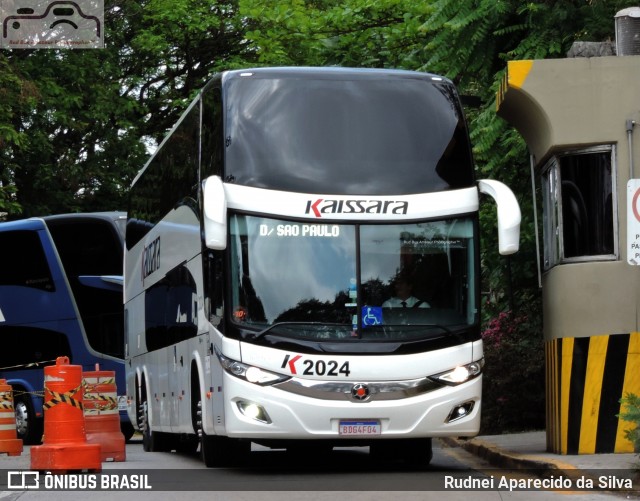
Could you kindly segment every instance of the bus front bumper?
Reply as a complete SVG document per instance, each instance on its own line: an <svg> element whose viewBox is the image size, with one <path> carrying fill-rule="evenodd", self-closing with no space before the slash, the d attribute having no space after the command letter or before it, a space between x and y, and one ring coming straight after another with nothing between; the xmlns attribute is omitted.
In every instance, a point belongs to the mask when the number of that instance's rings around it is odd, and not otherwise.
<svg viewBox="0 0 640 501"><path fill-rule="evenodd" d="M319 399L282 390L275 386L258 386L224 373L225 405L224 420L225 434L230 437L262 439L371 439L454 436L476 436L479 430L480 422L482 380L480 376L457 386L446 386L418 395L392 400Z"/></svg>

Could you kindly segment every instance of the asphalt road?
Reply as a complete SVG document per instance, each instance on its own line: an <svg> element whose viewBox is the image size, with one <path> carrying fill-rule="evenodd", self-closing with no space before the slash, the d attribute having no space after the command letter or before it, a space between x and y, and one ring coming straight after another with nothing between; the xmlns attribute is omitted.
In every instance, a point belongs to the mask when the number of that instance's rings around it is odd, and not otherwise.
<svg viewBox="0 0 640 501"><path fill-rule="evenodd" d="M183 499L187 501L206 499L210 501L227 500L239 501L324 500L391 500L395 501L433 499L440 500L518 500L599 501L621 499L611 494L596 492L510 491L496 488L500 482L514 477L510 472L497 471L481 460L461 449L448 447L435 439L433 460L427 469L409 469L403 463L383 462L370 456L367 448L351 448L337 449L328 455L320 457L304 454L292 455L282 450L271 450L254 445L248 465L236 468L206 468L198 456L173 453L145 453L140 442L127 443L127 462L107 462L102 464L102 472L95 479L89 476L73 475L73 481L86 482L93 480L98 487L106 476L125 473L126 478L119 475L107 480L118 483L122 490L75 491L72 484L69 490L5 490L0 492L0 501L63 500L89 500L146 499L153 501ZM25 447L23 455L15 457L0 455L0 485L7 485L7 472L30 470L29 447ZM472 492L447 487L446 482L479 482L493 482L493 487L480 487ZM58 476L57 481L71 481L68 476ZM41 487L45 483L40 474Z"/></svg>

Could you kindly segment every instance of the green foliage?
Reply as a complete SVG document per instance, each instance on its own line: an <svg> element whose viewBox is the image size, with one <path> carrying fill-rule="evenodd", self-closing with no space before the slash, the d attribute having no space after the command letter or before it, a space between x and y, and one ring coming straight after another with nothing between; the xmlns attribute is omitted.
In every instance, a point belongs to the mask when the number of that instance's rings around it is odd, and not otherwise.
<svg viewBox="0 0 640 501"><path fill-rule="evenodd" d="M14 182L13 175L16 169L15 163L11 161L11 155L17 148L21 148L25 144L26 138L25 133L16 128L16 115L32 104L37 96L37 92L30 82L24 80L17 71L15 71L4 53L0 53L0 164L0 213L20 213L21 206L17 198L17 189ZM6 160L2 161L3 156Z"/></svg>
<svg viewBox="0 0 640 501"><path fill-rule="evenodd" d="M507 312L495 313L487 323L482 333L484 344L485 366L483 380L483 392L481 434L498 434L507 432L545 429L545 397L544 374L545 369L543 339L539 334L541 327L541 314L538 301L531 301L524 305L520 305L519 313ZM493 309L494 305L488 302L487 309Z"/></svg>
<svg viewBox="0 0 640 501"><path fill-rule="evenodd" d="M0 53L0 212L8 212L8 219L61 212L124 209L128 186L147 158L147 145L155 145L174 124L187 103L216 70L246 65L253 57L243 36L244 22L238 15L236 2L198 2L191 0L120 0L116 2L108 0L105 4L105 50L11 50Z"/></svg>
<svg viewBox="0 0 640 501"><path fill-rule="evenodd" d="M634 451L640 453L640 397L631 393L627 393L620 401L623 407L623 411L617 417L623 420L634 424L635 428L625 430L625 438L634 444Z"/></svg>
<svg viewBox="0 0 640 501"><path fill-rule="evenodd" d="M257 62L262 65L310 65L321 64L315 57L318 53L315 47L321 47L320 41L323 35L318 35L318 26L317 11L313 9L307 10L304 0L288 0L271 4L252 0L240 0L239 5L240 11L249 18L256 27L247 31L246 36L251 42L257 54Z"/></svg>
<svg viewBox="0 0 640 501"><path fill-rule="evenodd" d="M259 63L267 65L334 65L364 67L410 67L412 58L419 45L416 37L425 3L406 0L330 0L311 2L300 0L284 0L270 4L257 0L240 0L240 12L250 21L253 29L246 34L257 52Z"/></svg>
<svg viewBox="0 0 640 501"><path fill-rule="evenodd" d="M108 73L117 67L117 62L108 51L75 51L33 50L21 58L11 55L10 63L14 69L19 69L23 85L30 85L37 97L21 106L12 106L12 125L22 140L0 151L2 174L12 186L14 194L24 216L98 208L120 208L124 184L131 175L119 169L123 166L122 158L113 158L113 152L128 146L128 159L140 159L141 148L137 147L137 141L130 141L130 133L126 127L128 100L119 95L119 83L109 80ZM88 58L86 52L92 52L94 57ZM121 196L112 198L119 191Z"/></svg>

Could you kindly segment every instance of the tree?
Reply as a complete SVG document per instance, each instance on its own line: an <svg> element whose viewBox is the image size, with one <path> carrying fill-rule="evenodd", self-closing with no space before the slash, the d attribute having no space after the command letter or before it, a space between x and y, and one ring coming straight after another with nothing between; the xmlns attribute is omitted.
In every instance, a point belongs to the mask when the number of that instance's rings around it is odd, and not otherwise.
<svg viewBox="0 0 640 501"><path fill-rule="evenodd" d="M19 110L30 106L37 96L37 92L29 82L23 80L13 69L5 54L0 52L0 153L0 161L5 158L0 167L0 213L14 213L20 211L20 206L16 200L16 188L14 182L14 174L16 166L10 159L13 151L23 145L25 141L25 135L14 128L14 119Z"/></svg>
<svg viewBox="0 0 640 501"><path fill-rule="evenodd" d="M333 65L363 67L401 67L408 68L417 64L410 62L420 46L418 30L421 24L420 15L424 12L426 3L406 0L319 0L307 2L303 0L285 0L268 4L259 0L240 0L240 10L244 17L250 20L253 28L245 33L257 54L259 63L266 65Z"/></svg>
<svg viewBox="0 0 640 501"><path fill-rule="evenodd" d="M247 23L238 16L236 2L198 2L191 0L147 0L139 3L129 0L111 0L105 4L105 49L86 50L52 49L3 51L0 58L0 140L4 147L0 148L0 211L8 212L8 219L59 212L124 209L127 187L148 156L148 148L153 148L177 120L188 102L216 70L245 65L252 56L242 35Z"/></svg>

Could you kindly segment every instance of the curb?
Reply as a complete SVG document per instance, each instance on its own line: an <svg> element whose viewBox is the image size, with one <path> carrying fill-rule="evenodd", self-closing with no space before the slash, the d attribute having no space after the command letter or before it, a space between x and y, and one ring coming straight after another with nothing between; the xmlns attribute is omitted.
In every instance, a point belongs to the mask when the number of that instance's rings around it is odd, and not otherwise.
<svg viewBox="0 0 640 501"><path fill-rule="evenodd" d="M562 461L547 458L543 458L506 451L495 445L477 438L466 440L449 437L441 437L442 442L451 447L459 447L485 460L492 465L506 469L554 470L568 477L580 476L585 474L573 465Z"/></svg>
<svg viewBox="0 0 640 501"><path fill-rule="evenodd" d="M486 461L493 466L507 470L531 470L529 473L541 478L560 475L573 480L589 478L595 483L598 476L591 471L579 468L572 464L551 458L543 458L532 455L522 454L511 451L507 451L494 444L478 438L466 439L447 437L439 437L440 441L447 446L461 448L474 455ZM633 485L632 490L605 490L601 492L607 492L617 497L623 497L627 499L640 499L640 473L635 472L631 478Z"/></svg>

